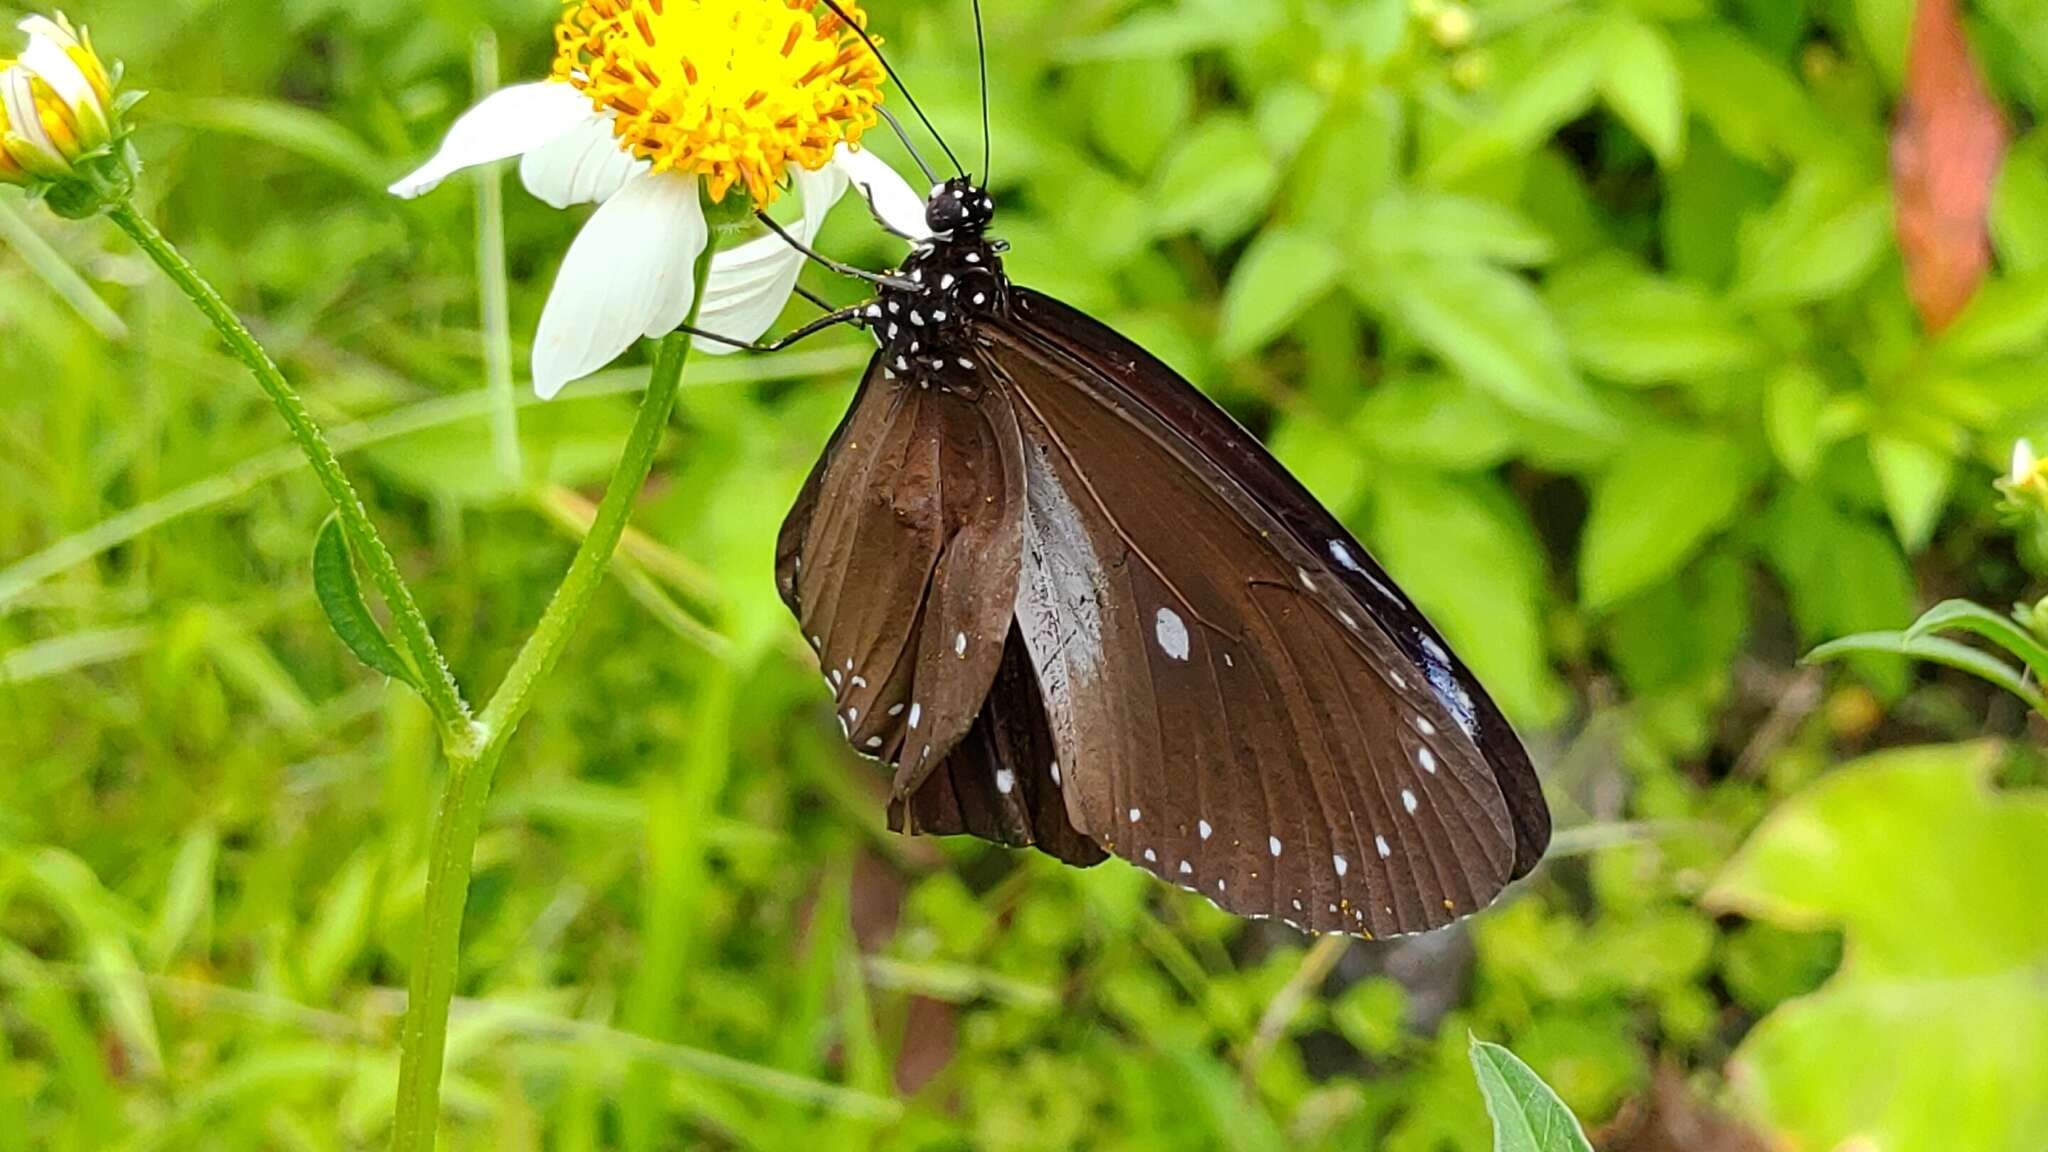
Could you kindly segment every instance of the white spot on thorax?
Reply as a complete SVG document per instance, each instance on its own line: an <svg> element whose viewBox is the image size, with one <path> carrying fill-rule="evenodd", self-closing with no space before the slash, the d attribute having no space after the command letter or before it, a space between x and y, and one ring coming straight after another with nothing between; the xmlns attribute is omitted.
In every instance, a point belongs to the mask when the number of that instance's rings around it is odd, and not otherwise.
<svg viewBox="0 0 2048 1152"><path fill-rule="evenodd" d="M1155 631L1160 648L1171 659L1184 662L1188 660L1190 652L1190 638L1185 624L1181 617L1171 609L1162 607L1157 611Z"/></svg>

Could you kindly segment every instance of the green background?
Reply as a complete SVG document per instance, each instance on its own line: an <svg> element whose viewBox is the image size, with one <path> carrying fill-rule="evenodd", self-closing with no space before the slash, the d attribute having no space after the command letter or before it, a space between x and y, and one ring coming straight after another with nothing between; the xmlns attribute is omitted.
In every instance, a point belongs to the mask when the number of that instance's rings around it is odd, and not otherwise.
<svg viewBox="0 0 2048 1152"><path fill-rule="evenodd" d="M1530 738L1561 829L1550 863L1486 915L1422 941L1350 945L1292 1015L1268 1010L1303 970L1302 938L1241 923L1116 863L1081 874L1028 854L887 836L881 776L848 756L770 575L775 528L851 393L861 340L828 335L793 355L697 363L623 565L513 746L480 842L446 1096L452 1148L1486 1149L1490 1136L1466 1054L1468 1031L1512 1046L1594 1127L1646 1092L1659 1063L1792 1147L2038 1151L2048 1120L2048 809L2020 705L1963 679L1875 659L1822 673L1797 662L1809 646L1965 594L2002 607L2038 588L1990 489L2015 436L2048 430L2048 137L2027 130L2048 92L2048 4L1984 0L1966 14L1993 88L2019 127L1990 221L1998 268L1969 313L1937 339L1913 315L1893 238L1885 143L1908 44L1909 0L1502 0L1465 7L1404 0L988 0L998 221L1017 278L1095 312L1184 370L1261 434L1427 609ZM0 213L0 1149L369 1149L383 1141L438 762L424 707L356 666L328 632L311 591L310 546L326 509L260 395L174 292L104 223L65 224L10 194ZM549 58L549 0L107 0L73 9L140 88L145 207L234 300L338 436L465 684L493 683L545 603L630 422L639 359L520 415L527 476L500 471L480 399L494 353L518 367L575 220L507 187L503 235L479 226L473 181L408 205L382 195L473 98L478 36L494 29L506 79L539 76ZM965 3L875 0L872 22L963 158L980 155L972 28ZM878 268L897 255L848 207L820 245ZM480 308L508 292L510 333L486 332Z"/></svg>

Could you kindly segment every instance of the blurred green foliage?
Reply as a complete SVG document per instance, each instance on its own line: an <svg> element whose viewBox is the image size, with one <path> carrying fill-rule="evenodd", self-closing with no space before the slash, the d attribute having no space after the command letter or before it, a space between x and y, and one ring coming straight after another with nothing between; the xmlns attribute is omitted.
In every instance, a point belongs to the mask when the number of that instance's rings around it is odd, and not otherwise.
<svg viewBox="0 0 2048 1152"><path fill-rule="evenodd" d="M1714 1095L1733 1054L1750 1118L1819 1149L1861 1132L1914 1133L1843 1084L1905 1035L1871 1036L1857 1007L1886 963L1939 1003L1982 980L2038 992L2039 941L2009 922L2039 903L1998 861L2039 854L2038 800L1987 800L1980 780L2038 787L2039 754L1979 744L1836 771L1871 748L2023 734L2025 707L1965 677L1868 657L1834 681L1797 663L1815 642L1907 622L1948 595L2007 605L2030 590L1987 483L2016 435L2048 429L2048 136L2020 135L1994 200L1996 274L1954 329L1930 339L1912 314L1892 237L1884 141L1904 59L1909 0L1180 0L989 0L996 186L1015 277L1095 311L1167 358L1252 425L1371 546L1477 668L1540 752L1563 833L1552 863L1496 910L1436 938L1352 947L1292 1016L1267 1012L1304 966L1302 940L1242 924L1116 864L1086 874L971 844L902 843L880 831L881 781L847 756L770 581L774 529L847 400L863 353L856 338L696 367L627 561L512 752L480 847L447 1095L453 1148L1486 1149L1491 1139L1465 1036L1505 1041L1596 1126L1673 1062ZM423 708L365 674L325 628L309 557L325 509L242 371L115 233L0 202L0 1149L375 1147L388 1115L405 956L417 922L436 755ZM142 88L147 207L241 307L342 440L465 683L494 681L561 574L579 499L615 459L641 369L625 367L521 416L526 477L501 473L485 418L482 298L504 290L523 346L576 220L511 193L502 235L482 231L460 184L415 205L381 195L470 99L478 34L496 30L508 79L545 66L552 0L100 0L76 12ZM1957 1053L1934 1071L1903 1066L1889 1107L1937 1117L1983 1108L1982 1148L2019 1150L2032 1064L1987 1002L1937 1021L1918 999L1897 1010ZM874 0L875 26L962 156L979 155L972 24L957 0ZM2024 0L1984 0L1969 24L1999 97L2028 125L2048 98L2048 18ZM894 255L857 209L841 210L822 245L877 267ZM1699 900L1740 843L1777 811L1722 884L1726 908ZM1851 869L1785 828L1860 844ZM502 251L509 282L479 274L478 250Z"/></svg>

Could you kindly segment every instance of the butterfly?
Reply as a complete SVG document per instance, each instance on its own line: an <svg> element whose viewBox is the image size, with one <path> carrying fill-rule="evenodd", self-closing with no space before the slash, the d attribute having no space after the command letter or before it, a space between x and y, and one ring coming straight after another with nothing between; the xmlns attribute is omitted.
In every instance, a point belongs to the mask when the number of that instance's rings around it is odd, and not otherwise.
<svg viewBox="0 0 2048 1152"><path fill-rule="evenodd" d="M1280 919L1302 930L1384 937L1435 930L1481 908L1536 865L1550 839L1550 818L1531 760L1498 706L1366 549L1245 430L1164 363L1086 314L1007 279L988 190L964 174L935 184L924 213L931 233L865 304L837 316L868 329L879 346L854 399L780 530L776 570L779 592L818 656L844 736L856 752L891 766L890 827L916 835L970 835L1088 867L1114 855L1245 917Z"/></svg>

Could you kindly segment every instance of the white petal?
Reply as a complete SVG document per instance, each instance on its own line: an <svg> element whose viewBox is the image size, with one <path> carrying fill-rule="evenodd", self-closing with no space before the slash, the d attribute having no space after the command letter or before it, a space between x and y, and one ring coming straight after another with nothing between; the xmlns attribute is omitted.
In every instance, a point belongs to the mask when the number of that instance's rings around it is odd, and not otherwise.
<svg viewBox="0 0 2048 1152"><path fill-rule="evenodd" d="M926 201L892 168L871 151L850 149L842 145L836 152L833 163L869 201L882 222L899 234L917 240L929 238L933 233L926 219Z"/></svg>
<svg viewBox="0 0 2048 1152"><path fill-rule="evenodd" d="M575 204L601 203L616 193L629 179L648 170L648 162L636 158L619 143L609 118L600 116L585 121L553 141L527 152L520 165L521 180L530 193L559 210Z"/></svg>
<svg viewBox="0 0 2048 1152"><path fill-rule="evenodd" d="M2016 484L2022 482L2035 471L2037 457L2029 440L2023 438L2016 441L2013 450L2011 480Z"/></svg>
<svg viewBox="0 0 2048 1152"><path fill-rule="evenodd" d="M492 93L454 122L436 155L425 165L394 184L388 190L401 198L413 198L432 190L457 170L523 154L549 143L598 116L588 99L567 83L549 81L511 86Z"/></svg>
<svg viewBox="0 0 2048 1152"><path fill-rule="evenodd" d="M564 385L604 367L640 338L664 336L686 320L694 292L693 269L707 238L696 178L662 173L634 178L595 212L571 247L541 317L533 354L534 389L544 399L553 397Z"/></svg>
<svg viewBox="0 0 2048 1152"><path fill-rule="evenodd" d="M742 342L759 339L782 313L799 277L806 257L781 237L770 233L716 256L699 327ZM848 189L845 175L832 166L814 173L792 166L792 178L803 207L802 216L787 226L790 235L807 247L813 244L832 208ZM739 350L728 344L707 340L699 343L700 350L717 356Z"/></svg>
<svg viewBox="0 0 2048 1152"><path fill-rule="evenodd" d="M31 33L28 44L18 61L19 65L47 83L60 100L81 121L82 139L87 147L96 147L105 141L110 132L106 111L86 74L52 33L61 35L61 30L43 18L37 17L22 21L21 27ZM38 23L48 26L47 32L37 27Z"/></svg>

